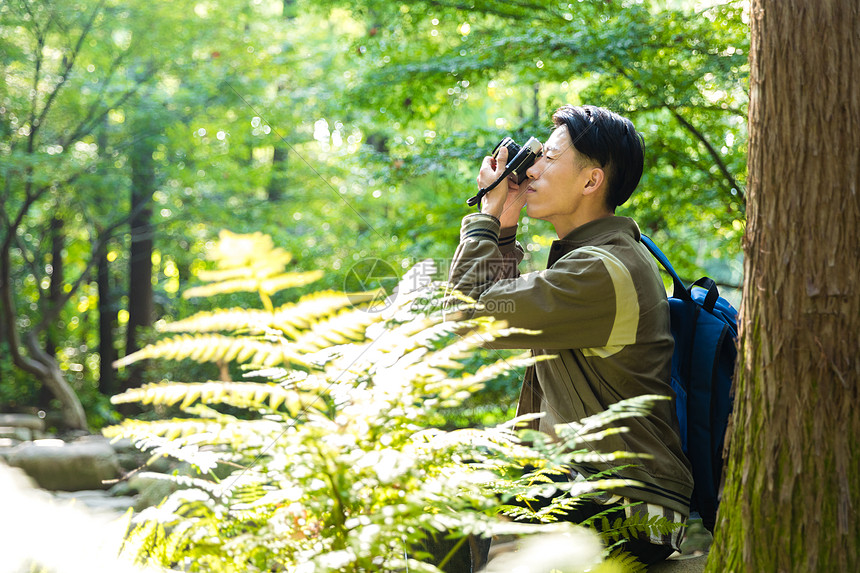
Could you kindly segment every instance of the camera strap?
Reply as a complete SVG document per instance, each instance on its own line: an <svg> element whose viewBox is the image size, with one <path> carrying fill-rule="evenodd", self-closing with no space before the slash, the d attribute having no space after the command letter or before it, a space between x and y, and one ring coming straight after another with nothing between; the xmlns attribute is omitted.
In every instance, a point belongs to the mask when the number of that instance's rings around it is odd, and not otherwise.
<svg viewBox="0 0 860 573"><path fill-rule="evenodd" d="M541 156L542 150L542 146L538 140L532 137L526 143L517 153L513 158L509 158L506 168L497 180L487 187L479 189L478 193L467 200L467 205L472 206L478 205L480 211L480 202L484 195L495 188L506 178L519 169L523 171L532 165L537 157ZM496 150L494 150L494 158Z"/></svg>
<svg viewBox="0 0 860 573"><path fill-rule="evenodd" d="M478 205L480 211L480 202L483 197L490 191L496 187L501 181L510 175L513 170L508 170L506 169L505 173L497 179L494 183L489 186L485 188L481 188L475 195L467 200L467 205L472 206Z"/></svg>

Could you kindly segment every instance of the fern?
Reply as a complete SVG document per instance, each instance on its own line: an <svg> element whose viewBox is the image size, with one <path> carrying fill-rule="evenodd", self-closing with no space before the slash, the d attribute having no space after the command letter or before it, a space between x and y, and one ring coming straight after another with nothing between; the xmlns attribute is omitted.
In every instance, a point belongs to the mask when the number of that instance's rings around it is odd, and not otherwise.
<svg viewBox="0 0 860 573"><path fill-rule="evenodd" d="M127 403L138 402L144 404L171 405L179 404L179 408L186 408L199 400L205 404L225 404L240 408L256 410L276 411L283 406L288 413L293 413L311 406L316 401L316 397L303 397L301 393L294 390L288 390L274 383L232 382L205 382L201 383L155 383L147 384L140 388L129 390L112 398L115 403Z"/></svg>
<svg viewBox="0 0 860 573"><path fill-rule="evenodd" d="M188 359L202 363L222 361L227 362L235 360L261 366L272 366L284 364L304 369L309 367L295 347L285 342L270 342L258 339L208 334L210 335L182 335L168 338L147 346L140 350L114 362L114 366L118 368L124 367L144 359L155 359L178 360Z"/></svg>
<svg viewBox="0 0 860 573"><path fill-rule="evenodd" d="M610 523L606 514L599 514L582 523L588 527L599 523L602 531L602 536L611 542L615 542L625 539L636 538L642 535L648 536L655 535L666 535L676 532L683 525L671 522L659 516L650 516L633 513L630 517L622 518L618 517Z"/></svg>
<svg viewBox="0 0 860 573"><path fill-rule="evenodd" d="M324 291L305 296L295 303L287 303L270 312L262 310L236 308L211 312L201 312L183 320L172 322L161 322L156 326L160 332L191 332L246 331L251 334L262 334L276 329L294 340L300 333L300 329L304 329L343 308L373 300L377 293L352 293L348 295L333 291Z"/></svg>
<svg viewBox="0 0 860 573"><path fill-rule="evenodd" d="M287 273L271 277L263 278L256 277L250 278L241 278L229 280L224 280L208 285L196 287L189 289L182 295L186 298L209 297L220 294L226 294L238 292L256 292L269 296L284 289L304 286L318 280L323 276L322 271L311 271L302 273Z"/></svg>
<svg viewBox="0 0 860 573"><path fill-rule="evenodd" d="M555 484L550 478L572 464L594 459L582 444L621 429L618 421L644 413L654 398L643 397L559 431L560 441L530 430L517 430L516 421L494 428L446 432L432 428L441 408L458 406L494 378L542 359L525 354L470 368L475 349L513 330L488 317L452 323L439 310L448 293L438 284L408 293L415 272L400 285L398 297L383 312L369 312L361 306L379 293L345 294L326 291L273 309L269 295L284 286L316 279L319 273L285 274L290 257L263 235L239 235L223 232L211 256L218 268L197 275L209 284L190 291L193 296L245 290L258 292L263 309L216 310L158 327L164 333L176 333L116 362L121 367L143 359L236 363L246 369L246 381L158 382L115 395L113 402L173 406L184 416L154 421L127 420L104 431L111 438L127 437L152 456L167 455L190 464L199 473L191 476L161 476L181 487L159 506L135 515L124 549L146 563L195 571L293 570L300 565L319 572L397 570L439 572L416 549L429 531L451 531L458 535L557 531L560 513L596 493L623 484L606 472L572 484ZM499 498L533 500L541 488L561 488L566 492L541 511L499 504ZM609 528L614 537L658 530L664 524L632 522ZM617 452L601 454L601 460L627 460L632 454ZM539 526L509 522L503 515L545 522ZM236 469L220 481L214 478L214 467Z"/></svg>

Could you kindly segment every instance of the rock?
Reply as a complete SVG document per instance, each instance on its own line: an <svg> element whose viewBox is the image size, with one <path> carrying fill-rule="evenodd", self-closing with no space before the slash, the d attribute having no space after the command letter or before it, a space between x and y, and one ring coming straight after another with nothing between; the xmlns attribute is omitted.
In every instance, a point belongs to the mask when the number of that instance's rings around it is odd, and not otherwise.
<svg viewBox="0 0 860 573"><path fill-rule="evenodd" d="M139 469L147 460L149 456L135 447L131 440L125 438L116 440L99 435L86 435L75 439L73 443L103 443L112 448L117 455L118 462L122 470L130 471ZM165 465L165 471L169 467Z"/></svg>
<svg viewBox="0 0 860 573"><path fill-rule="evenodd" d="M26 428L32 431L45 431L45 424L43 419L38 417L38 416L26 414L0 414L0 426L11 427Z"/></svg>
<svg viewBox="0 0 860 573"><path fill-rule="evenodd" d="M703 573L707 559L707 555L689 556L683 555L670 558L663 562L652 566L648 568L648 573Z"/></svg>
<svg viewBox="0 0 860 573"><path fill-rule="evenodd" d="M9 438L0 438L0 448L10 448L19 444L21 440L17 440Z"/></svg>
<svg viewBox="0 0 860 573"><path fill-rule="evenodd" d="M14 449L20 442L18 440L14 440L6 438L0 438L0 463L4 463L8 464L8 458L11 453Z"/></svg>
<svg viewBox="0 0 860 573"><path fill-rule="evenodd" d="M117 497L133 496L136 492L130 485L128 480L120 480L108 490L109 495Z"/></svg>
<svg viewBox="0 0 860 573"><path fill-rule="evenodd" d="M128 509L133 507L135 503L135 498L125 496L117 497L112 496L107 492L103 490L82 490L84 491L66 492L58 492L54 494L56 498L64 501L68 501L79 505L93 513L101 513L113 515L125 513Z"/></svg>
<svg viewBox="0 0 860 573"><path fill-rule="evenodd" d="M90 434L88 433L80 435L75 435L68 433L69 437L73 438L70 441L74 443L104 443L110 445L110 439L104 436L97 434Z"/></svg>
<svg viewBox="0 0 860 573"><path fill-rule="evenodd" d="M25 427L11 426L0 426L0 439L10 439L19 441L27 441L31 440L33 431L29 428Z"/></svg>
<svg viewBox="0 0 860 573"><path fill-rule="evenodd" d="M102 573L133 573L154 572L155 568L145 568L132 565L130 556L119 556L127 528L126 520L118 520L116 511L109 514L91 511L82 503L61 501L47 491L36 489L19 469L10 468L0 462L0 541L0 571L5 573L38 571Z"/></svg>
<svg viewBox="0 0 860 573"><path fill-rule="evenodd" d="M136 448L131 440L127 438L123 438L115 440L109 440L109 443L114 450L119 454L140 454L140 450Z"/></svg>
<svg viewBox="0 0 860 573"><path fill-rule="evenodd" d="M156 477L150 473L141 473L133 476L128 480L128 484L131 489L138 492L137 499L134 506L136 511L141 511L147 507L156 506L168 496L178 490L180 486L174 482Z"/></svg>
<svg viewBox="0 0 860 573"><path fill-rule="evenodd" d="M179 463L165 455L151 457L146 453L147 458L146 462L148 471L167 474L171 473L178 467Z"/></svg>
<svg viewBox="0 0 860 573"><path fill-rule="evenodd" d="M9 465L21 468L43 488L51 490L64 490L68 491L104 489L110 486L101 481L115 479L119 474L119 466L115 452L108 444L99 441L68 443L53 438L19 444L8 453L7 458Z"/></svg>
<svg viewBox="0 0 860 573"><path fill-rule="evenodd" d="M9 454L21 441L9 438L0 438L0 460L5 461Z"/></svg>
<svg viewBox="0 0 860 573"><path fill-rule="evenodd" d="M137 469L143 465L146 461L146 456L139 453L126 453L122 452L117 454L118 462L123 470L130 471Z"/></svg>

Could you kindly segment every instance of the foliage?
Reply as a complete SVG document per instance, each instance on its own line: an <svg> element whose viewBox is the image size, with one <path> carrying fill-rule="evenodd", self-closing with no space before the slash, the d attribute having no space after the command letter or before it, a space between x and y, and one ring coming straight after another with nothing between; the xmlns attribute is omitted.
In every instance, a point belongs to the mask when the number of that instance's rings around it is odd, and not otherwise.
<svg viewBox="0 0 860 573"><path fill-rule="evenodd" d="M630 116L646 138L646 173L639 190L623 209L671 253L682 277L713 276L722 283L740 283L740 239L744 226L748 36L744 2L585 1L576 3L416 1L268 0L241 2L75 0L59 4L14 0L0 4L0 61L6 80L0 90L0 244L7 242L15 327L36 337L38 346L55 348L57 366L92 415L103 401L99 395L100 354L100 322L110 321L118 357L125 354L123 337L128 318L130 250L128 198L135 189L134 163L141 154L150 157L154 190L144 206L152 211L154 307L158 315L173 318L211 309L209 298L181 299L200 269L198 259L214 241L210 229L268 233L293 256L285 269L292 272L328 271L316 284L275 294L271 306L276 309L320 288L341 290L352 266L370 257L384 261L399 275L417 261L434 258L442 276L456 244L456 232L480 159L505 134L542 136L552 109L564 102L603 104ZM11 364L8 353L0 356L4 377L3 408L32 408L40 394L39 380ZM524 217L519 236L526 249L525 271L543 267L552 235L547 224ZM185 361L170 364L172 377L203 378L214 376L211 365ZM101 295L94 277L98 245L104 245L110 298ZM496 384L495 402L509 404L514 393L513 376ZM236 291L220 302L222 307L247 307L254 298ZM62 248L54 251L48 238L53 220L62 220ZM478 415L497 417L483 402L466 405ZM50 294L55 278L63 295L58 309Z"/></svg>
<svg viewBox="0 0 860 573"><path fill-rule="evenodd" d="M457 406L497 376L536 360L527 353L511 359L500 358L470 371L463 364L477 347L511 331L489 318L459 322L445 321L441 312L444 293L428 281L409 278L384 310L372 312L364 301L342 311L336 302L328 309L315 298L317 314L280 331L276 322L266 322L266 337L276 344L295 345L313 331L320 344L297 352L298 360L273 368L267 356L252 353L231 357L250 369L244 382L154 383L114 396L114 402L176 405L181 417L149 422L129 419L104 431L110 437L127 437L154 456L168 455L193 466L196 476L162 476L184 486L161 505L136 515L125 547L142 561L194 571L270 570L281 567L296 571L436 570L422 544L429 535L526 534L559 530L558 512L598 490L629 483L606 474L560 487L566 491L546 513L528 515L550 525L515 523L501 517L525 515L518 507L498 502L526 501L556 488L546 476L595 457L624 464L637 456L625 452L595 453L584 445L621 430L616 423L627 417L645 414L656 396L645 396L615 405L606 412L559 429L560 442L532 430L516 430L517 420L488 429L438 430L433 423L441 409ZM609 541L640 531L665 530L666 523L627 521L610 524L602 534ZM184 341L190 349L195 340L209 342L211 334L191 332ZM172 358L159 352L157 342L137 356ZM363 319L329 320L332 312ZM230 332L225 338L250 336Z"/></svg>

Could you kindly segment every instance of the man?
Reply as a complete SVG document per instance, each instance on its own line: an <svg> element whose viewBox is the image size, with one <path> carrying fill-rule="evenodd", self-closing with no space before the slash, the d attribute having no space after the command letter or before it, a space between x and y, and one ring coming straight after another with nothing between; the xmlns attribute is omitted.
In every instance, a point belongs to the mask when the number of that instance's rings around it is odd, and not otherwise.
<svg viewBox="0 0 860 573"><path fill-rule="evenodd" d="M637 186L643 170L643 143L630 121L603 108L563 106L553 114L555 128L521 186L505 179L482 199L481 211L462 220L461 239L450 270L450 285L493 310L492 315L516 327L541 331L535 335L517 334L493 341L495 347L532 348L534 353L557 355L555 359L540 361L527 370L519 399L518 414L545 413L532 427L554 436L556 424L568 423L602 411L619 400L646 394L673 395L668 382L673 348L667 297L654 260L639 240L639 228L632 219L616 216L615 209L626 201ZM681 449L677 420L671 402L659 401L649 416L625 420L630 432L601 440L594 448L600 452L622 450L654 456L619 472L620 477L641 482L640 486L617 488L569 517L574 522L616 506L620 515L643 514L664 516L675 522L687 521L692 481L689 464ZM549 221L560 238L551 245L547 270L520 275L516 267L523 257L523 250L515 241L519 213L525 204L527 216ZM664 559L679 547L681 529L675 535L655 535L629 541L624 547L647 565ZM480 188L488 187L503 174L508 152L502 148L497 161L485 157L477 179ZM612 467L610 462L574 467L579 474L590 475Z"/></svg>

